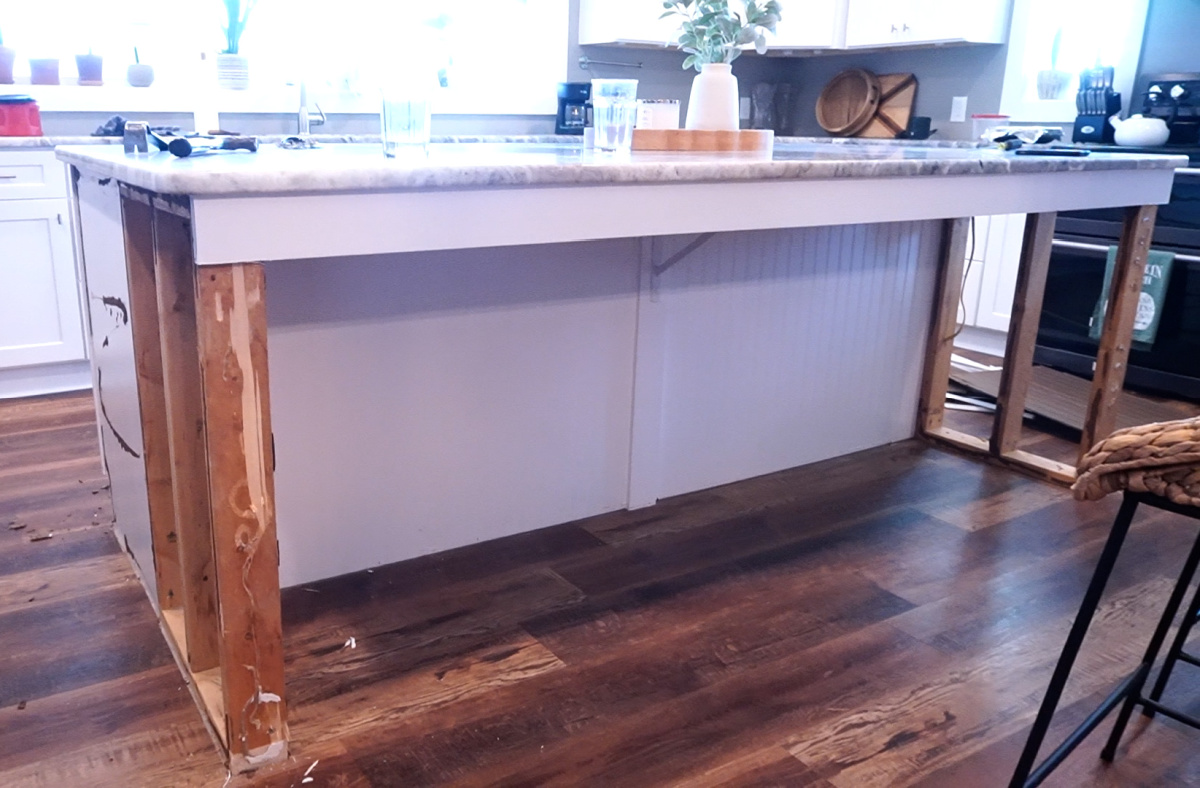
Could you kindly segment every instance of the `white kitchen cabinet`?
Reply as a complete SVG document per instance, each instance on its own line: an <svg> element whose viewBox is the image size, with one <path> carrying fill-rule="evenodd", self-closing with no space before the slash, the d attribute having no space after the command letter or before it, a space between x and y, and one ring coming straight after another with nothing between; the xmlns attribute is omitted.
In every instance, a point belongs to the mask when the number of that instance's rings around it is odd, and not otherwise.
<svg viewBox="0 0 1200 788"><path fill-rule="evenodd" d="M958 0L846 0L845 48L877 48L950 43L1004 43L1007 27L1010 0L975 0L969 3Z"/></svg>
<svg viewBox="0 0 1200 788"><path fill-rule="evenodd" d="M974 255L969 244L967 266L964 273L961 321L967 325L1002 332L1008 331L1023 239L1025 219L1023 214L975 217Z"/></svg>
<svg viewBox="0 0 1200 788"><path fill-rule="evenodd" d="M671 45L677 35L681 17L675 16L659 19L664 10L662 0L580 0L579 41L581 45L601 44L665 47ZM781 0L782 18L774 35L768 35L768 48L772 50L841 48L844 35L846 0Z"/></svg>
<svg viewBox="0 0 1200 788"><path fill-rule="evenodd" d="M670 45L675 37L679 22L679 17L660 18L664 10L662 0L580 0L579 15L579 41L580 45L599 44L636 45L664 47Z"/></svg>
<svg viewBox="0 0 1200 788"><path fill-rule="evenodd" d="M65 362L81 362L86 356L64 168L51 150L32 151L0 151L0 371L44 365L60 365ZM0 396L7 392L0 384ZM37 393L36 389L17 393Z"/></svg>
<svg viewBox="0 0 1200 788"><path fill-rule="evenodd" d="M847 0L780 0L781 10L781 19L773 36L768 35L768 50L840 48L844 45L846 25Z"/></svg>

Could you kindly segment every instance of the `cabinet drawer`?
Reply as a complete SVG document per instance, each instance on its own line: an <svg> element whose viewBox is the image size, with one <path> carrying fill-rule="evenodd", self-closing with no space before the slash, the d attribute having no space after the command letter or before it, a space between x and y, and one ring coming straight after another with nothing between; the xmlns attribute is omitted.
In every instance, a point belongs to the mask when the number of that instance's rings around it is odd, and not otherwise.
<svg viewBox="0 0 1200 788"><path fill-rule="evenodd" d="M65 197L67 192L63 164L57 160L52 150L21 151L0 150L0 200L47 198Z"/></svg>

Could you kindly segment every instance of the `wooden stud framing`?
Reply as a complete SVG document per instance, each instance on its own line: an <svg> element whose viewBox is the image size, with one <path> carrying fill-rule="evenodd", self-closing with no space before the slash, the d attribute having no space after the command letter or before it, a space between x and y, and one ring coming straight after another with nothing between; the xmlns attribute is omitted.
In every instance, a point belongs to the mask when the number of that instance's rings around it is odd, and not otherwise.
<svg viewBox="0 0 1200 788"><path fill-rule="evenodd" d="M196 269L196 308L204 401L213 535L217 567L221 633L221 677L231 768L240 772L287 756L287 739L273 473L273 459L268 390L263 266L248 263Z"/></svg>
<svg viewBox="0 0 1200 788"><path fill-rule="evenodd" d="M216 586L210 509L208 499L208 464L203 433L204 418L200 384L199 353L196 332L194 262L192 258L189 218L156 196L154 215L156 245L155 266L163 375L166 382L166 403L173 477L173 497L182 569L184 643L179 643L193 672L201 672L220 665Z"/></svg>
<svg viewBox="0 0 1200 788"><path fill-rule="evenodd" d="M1003 366L1000 381L991 444L992 452L1002 456L1017 450L1021 434L1023 415L1032 373L1034 352L1052 246L1056 213L1029 214L1026 221Z"/></svg>
<svg viewBox="0 0 1200 788"><path fill-rule="evenodd" d="M263 267L255 263L196 268L188 201L162 197L122 186L122 199L139 383L148 480L158 482L152 486L152 534L161 590L172 603L161 605L164 628L234 772L244 772L287 757L287 730L273 477L274 460L269 412ZM163 583L163 568L175 572Z"/></svg>
<svg viewBox="0 0 1200 788"><path fill-rule="evenodd" d="M154 266L153 210L146 195L135 193L128 195L123 193L121 200L127 260L129 304L143 437L142 448L148 492L148 504L151 526L157 601L161 610L169 610L183 604L182 576L172 493L172 476L167 431L167 421Z"/></svg>
<svg viewBox="0 0 1200 788"><path fill-rule="evenodd" d="M920 400L918 425L921 435L972 453L985 454L995 460L1052 481L1069 484L1077 477L1074 467L1017 448L1031 370L1056 214L1028 214L993 430L990 439L983 439L943 427L943 413L965 249L955 241L944 241L942 265L927 348ZM1081 454L1114 429L1116 400L1123 384L1137 302L1156 215L1156 206L1128 207L1109 296L1110 305L1101 340L1081 441ZM952 238L955 232L954 221L948 221L947 235Z"/></svg>
<svg viewBox="0 0 1200 788"><path fill-rule="evenodd" d="M956 330L958 305L971 220L967 218L944 220L941 257L934 311L926 346L926 354L918 415L921 430L927 434L943 428L944 406Z"/></svg>
<svg viewBox="0 0 1200 788"><path fill-rule="evenodd" d="M1109 292L1105 321L1099 344L1093 383L1086 410L1080 450L1081 455L1091 448L1097 441L1111 433L1115 426L1115 407L1123 385L1131 343L1131 335L1157 213L1157 206L1127 207Z"/></svg>

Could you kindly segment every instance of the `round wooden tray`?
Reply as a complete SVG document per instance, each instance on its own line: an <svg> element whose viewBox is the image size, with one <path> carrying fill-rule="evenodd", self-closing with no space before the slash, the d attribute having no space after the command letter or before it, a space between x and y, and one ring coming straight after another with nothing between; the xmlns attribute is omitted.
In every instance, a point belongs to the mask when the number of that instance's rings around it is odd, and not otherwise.
<svg viewBox="0 0 1200 788"><path fill-rule="evenodd" d="M880 84L877 76L868 70L855 68L843 71L833 77L823 90L816 104L816 115L819 123L824 130L835 136L851 136L859 132L871 121L879 107L880 95Z"/></svg>

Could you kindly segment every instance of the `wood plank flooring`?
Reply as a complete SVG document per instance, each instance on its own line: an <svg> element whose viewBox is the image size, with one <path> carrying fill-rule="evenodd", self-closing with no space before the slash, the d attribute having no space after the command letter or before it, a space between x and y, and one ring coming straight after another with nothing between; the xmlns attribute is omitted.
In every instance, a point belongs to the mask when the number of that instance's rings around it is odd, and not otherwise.
<svg viewBox="0 0 1200 788"><path fill-rule="evenodd" d="M711 786L1004 786L1118 502L1075 504L1065 490L912 441L677 498L640 511L615 513L283 591L286 678L291 704L292 760L251 776L229 779L165 645L148 602L114 536L89 395L0 402L0 786L325 786L516 785ZM1194 522L1148 511L1139 516L1069 689L1054 737L1082 718L1138 654L1195 530ZM1153 786L1200 784L1200 733L1162 718L1135 721L1112 767L1097 760L1101 739L1095 736L1046 783L1051 786ZM1178 705L1200 714L1200 671L1181 665L1173 689Z"/></svg>

